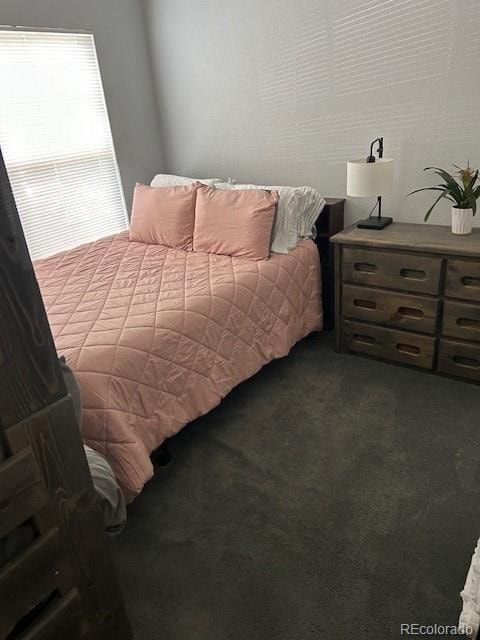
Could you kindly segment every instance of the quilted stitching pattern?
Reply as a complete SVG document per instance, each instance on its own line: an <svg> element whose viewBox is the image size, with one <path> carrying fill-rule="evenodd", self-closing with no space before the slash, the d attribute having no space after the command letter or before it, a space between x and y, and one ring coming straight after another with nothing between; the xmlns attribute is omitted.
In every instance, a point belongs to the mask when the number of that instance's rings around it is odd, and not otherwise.
<svg viewBox="0 0 480 640"><path fill-rule="evenodd" d="M192 252L128 241L128 231L36 262L35 267L58 352L65 355L80 382L84 412L82 429L85 442L106 456L130 499L137 495L153 472L149 454L184 425L214 407L233 387L252 375L271 359L286 355L294 343L313 330L321 328L320 271L317 249L312 241L305 241L287 255L273 254L270 260L257 262L242 258Z"/></svg>

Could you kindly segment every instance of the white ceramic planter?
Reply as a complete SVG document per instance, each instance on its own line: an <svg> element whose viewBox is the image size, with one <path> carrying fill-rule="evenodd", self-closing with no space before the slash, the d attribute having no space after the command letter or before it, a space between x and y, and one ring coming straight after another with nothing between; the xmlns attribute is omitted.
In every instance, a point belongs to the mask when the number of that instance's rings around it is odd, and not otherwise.
<svg viewBox="0 0 480 640"><path fill-rule="evenodd" d="M455 234L470 234L472 230L473 218L473 209L463 209L452 207L452 232Z"/></svg>

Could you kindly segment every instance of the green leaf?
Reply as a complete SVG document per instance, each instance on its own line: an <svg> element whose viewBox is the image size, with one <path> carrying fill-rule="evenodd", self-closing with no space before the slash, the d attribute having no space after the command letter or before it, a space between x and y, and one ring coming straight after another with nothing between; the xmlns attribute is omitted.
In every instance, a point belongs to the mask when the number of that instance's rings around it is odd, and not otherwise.
<svg viewBox="0 0 480 640"><path fill-rule="evenodd" d="M473 189L474 186L476 181L477 181L479 173L479 171L477 170L472 177L467 187L468 188Z"/></svg>
<svg viewBox="0 0 480 640"><path fill-rule="evenodd" d="M465 204L469 206L465 207L466 208L470 208L473 210L473 214L475 215L477 206L477 200L473 194L473 192L471 192L467 195Z"/></svg>
<svg viewBox="0 0 480 640"><path fill-rule="evenodd" d="M480 193L479 188L475 189L473 188L476 181L478 177L478 169L472 177L465 189L465 200L468 207L472 209L475 216L477 205L477 199Z"/></svg>
<svg viewBox="0 0 480 640"><path fill-rule="evenodd" d="M456 179L447 172L440 168L436 167L426 167L424 171L428 170L432 170L436 174L440 176L445 181L446 185L446 189L449 193L455 200L459 205L463 197L463 191Z"/></svg>
<svg viewBox="0 0 480 640"><path fill-rule="evenodd" d="M443 192L445 198L447 199L454 204L456 204L456 202L446 191L443 185L438 185L440 186L436 186L430 187L417 189L407 194L406 198L413 194L424 191L438 191Z"/></svg>
<svg viewBox="0 0 480 640"><path fill-rule="evenodd" d="M424 171L431 170L433 171L442 177L448 183L454 181L457 185L456 179L450 174L446 171L438 167L431 166L433 167L426 167L423 169Z"/></svg>
<svg viewBox="0 0 480 640"><path fill-rule="evenodd" d="M453 180L454 181L447 182L445 191L446 190L458 203L462 200L463 196L463 190L457 182Z"/></svg>
<svg viewBox="0 0 480 640"><path fill-rule="evenodd" d="M427 222L430 215L433 210L440 200L445 197L445 194L443 192L435 201L431 207L428 210L425 215L424 220L426 222Z"/></svg>
<svg viewBox="0 0 480 640"><path fill-rule="evenodd" d="M450 201L459 208L471 208L475 216L477 209L477 201L480 197L480 184L475 187L476 183L479 178L479 170L477 170L466 183L460 184L455 177L446 171L438 167L426 167L423 171L431 171L443 179L444 183L434 186L415 190L409 193L407 197L415 193L423 191L433 191L440 192L440 194L425 215L425 221L427 221L434 208L442 198ZM459 166L452 165L460 171L463 171Z"/></svg>
<svg viewBox="0 0 480 640"><path fill-rule="evenodd" d="M417 189L409 193L406 197L410 197L409 196L422 191L440 191L445 192L445 190L440 184L439 186L435 186Z"/></svg>

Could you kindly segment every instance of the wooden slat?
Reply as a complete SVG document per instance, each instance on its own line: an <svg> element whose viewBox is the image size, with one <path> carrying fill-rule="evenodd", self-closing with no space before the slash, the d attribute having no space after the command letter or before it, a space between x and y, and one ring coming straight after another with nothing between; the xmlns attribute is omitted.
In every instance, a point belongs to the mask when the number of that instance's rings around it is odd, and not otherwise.
<svg viewBox="0 0 480 640"><path fill-rule="evenodd" d="M480 305L468 304L452 300L446 300L444 310L442 333L445 336L476 342L480 342Z"/></svg>
<svg viewBox="0 0 480 640"><path fill-rule="evenodd" d="M438 364L438 369L440 372L460 377L480 383L480 344L471 344L441 339L440 346Z"/></svg>
<svg viewBox="0 0 480 640"><path fill-rule="evenodd" d="M48 411L40 412L18 425L11 428L6 432L7 440L12 451L20 451L27 447L33 451L42 473L45 478L47 488L50 493L57 492L64 498L68 494L86 493L93 490L93 484L87 462L79 429L76 423L71 399L67 396L50 407Z"/></svg>
<svg viewBox="0 0 480 640"><path fill-rule="evenodd" d="M447 266L445 293L446 297L458 298L480 302L480 262L468 260L448 259Z"/></svg>
<svg viewBox="0 0 480 640"><path fill-rule="evenodd" d="M465 235L452 234L450 226L426 224L418 224L394 222L382 231L356 228L356 223L333 237L332 241L345 245L354 245L382 249L398 249L406 252L411 251L440 255L480 257L480 228L474 228L471 234Z"/></svg>
<svg viewBox="0 0 480 640"><path fill-rule="evenodd" d="M4 536L43 508L48 503L48 497L42 475L30 448L28 448L0 464L0 538Z"/></svg>
<svg viewBox="0 0 480 640"><path fill-rule="evenodd" d="M342 308L342 280L341 276L342 272L342 256L343 252L342 247L338 244L333 244L334 252L334 311L335 317L334 321L335 331L335 348L337 352L341 351L343 344L343 324L341 320L343 311Z"/></svg>
<svg viewBox="0 0 480 640"><path fill-rule="evenodd" d="M433 337L406 332L353 321L344 320L344 333L345 347L351 351L427 369L432 367L435 342Z"/></svg>
<svg viewBox="0 0 480 640"><path fill-rule="evenodd" d="M409 291L434 295L438 294L440 282L441 259L433 256L421 256L391 252L378 251L345 247L343 251L343 281L347 283L360 284L390 288L403 291Z"/></svg>
<svg viewBox="0 0 480 640"><path fill-rule="evenodd" d="M82 599L83 607L91 626L102 640L127 637L128 627L123 603L118 588L108 540L104 532L103 516L93 486L82 444L79 430L75 424L74 412L71 400L67 397L46 410L7 431L7 437L11 450L15 451L30 447L39 463L53 504L58 514L58 524L62 538L65 542L73 571L73 583L77 588Z"/></svg>
<svg viewBox="0 0 480 640"><path fill-rule="evenodd" d="M76 590L73 590L65 596L46 609L33 624L28 627L24 632L19 635L17 640L51 640L55 639L62 640L79 640L85 636L90 628L83 614L80 597Z"/></svg>
<svg viewBox="0 0 480 640"><path fill-rule="evenodd" d="M409 330L430 334L435 333L439 303L437 299L411 294L406 294L393 291L343 284L343 317L378 323L389 327Z"/></svg>
<svg viewBox="0 0 480 640"><path fill-rule="evenodd" d="M7 564L0 573L0 600L2 613L0 617L0 638L4 637L13 626L25 615L56 589L62 580L62 574L67 571L67 558L63 547L60 541L58 530L54 530L39 538L18 556Z"/></svg>

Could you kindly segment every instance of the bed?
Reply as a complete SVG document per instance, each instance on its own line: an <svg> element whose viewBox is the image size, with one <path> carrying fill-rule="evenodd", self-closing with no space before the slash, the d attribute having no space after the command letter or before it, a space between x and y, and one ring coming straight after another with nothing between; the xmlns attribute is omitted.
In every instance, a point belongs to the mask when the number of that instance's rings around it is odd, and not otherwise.
<svg viewBox="0 0 480 640"><path fill-rule="evenodd" d="M267 362L286 355L294 344L311 332L322 328L321 279L318 249L313 241L305 240L286 255L272 253L270 260L260 261L187 251L130 241L127 231L38 261L34 265L58 353L64 356L78 378L82 392L84 414L82 430L85 443L104 455L110 463L129 502L137 495L154 473L150 455L167 438L178 432L184 425L215 407L232 388L255 373Z"/></svg>

